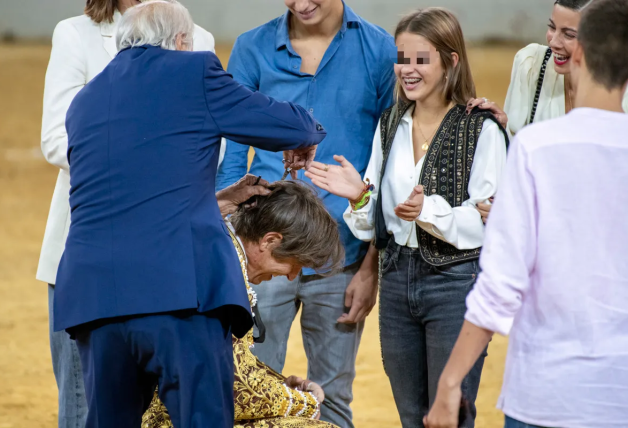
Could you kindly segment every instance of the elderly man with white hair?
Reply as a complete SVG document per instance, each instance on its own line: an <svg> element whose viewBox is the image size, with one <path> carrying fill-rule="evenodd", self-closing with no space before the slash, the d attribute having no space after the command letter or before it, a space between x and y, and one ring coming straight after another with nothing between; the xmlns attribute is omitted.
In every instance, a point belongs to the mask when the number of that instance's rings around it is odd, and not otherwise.
<svg viewBox="0 0 628 428"><path fill-rule="evenodd" d="M156 385L176 428L234 426L232 334L241 338L252 326L250 307L238 258L220 212L215 193L215 177L222 137L267 150L285 151L286 166L298 169L312 161L316 146L326 136L324 129L304 109L289 103L281 103L240 86L223 69L216 55L210 52L192 52L194 25L187 10L176 2L153 0L128 9L122 18L117 31L118 56L75 96L67 114L71 225L57 276L54 306L54 331L67 330L77 341L84 376L88 407L87 427L139 427ZM277 242L270 242L263 251L272 251Z"/></svg>
<svg viewBox="0 0 628 428"><path fill-rule="evenodd" d="M74 341L64 332L53 332L55 282L57 273L70 225L70 207L69 202L70 176L67 158L67 133L65 127L66 113L75 95L90 81L104 69L117 53L115 34L121 18L128 9L140 3L140 0L83 0L84 14L61 20L55 28L52 39L52 47L46 73L44 90L41 135L41 148L45 159L58 170L42 244L36 278L47 284L49 315L51 361L58 389L58 428L79 428L85 425L87 407L78 350ZM214 51L214 38L208 31L196 25L194 33L194 51ZM80 0L71 2L78 5Z"/></svg>

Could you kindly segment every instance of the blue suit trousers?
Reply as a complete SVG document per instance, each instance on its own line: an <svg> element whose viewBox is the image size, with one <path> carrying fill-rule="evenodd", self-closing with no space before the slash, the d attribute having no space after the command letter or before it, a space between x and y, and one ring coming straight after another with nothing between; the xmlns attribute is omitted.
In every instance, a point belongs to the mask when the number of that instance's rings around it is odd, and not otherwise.
<svg viewBox="0 0 628 428"><path fill-rule="evenodd" d="M99 428L140 427L142 415L149 406L156 386L158 386L160 398L167 408L174 426L178 428L232 428L234 417L233 390L233 352L232 337L228 321L215 316L187 311L121 319L91 328L74 331L80 355L88 407L86 428Z"/></svg>

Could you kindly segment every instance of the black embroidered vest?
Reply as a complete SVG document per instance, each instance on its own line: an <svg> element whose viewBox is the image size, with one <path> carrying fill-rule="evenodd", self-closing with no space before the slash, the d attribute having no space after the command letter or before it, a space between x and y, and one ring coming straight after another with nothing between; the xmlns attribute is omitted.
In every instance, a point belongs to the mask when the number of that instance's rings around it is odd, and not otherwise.
<svg viewBox="0 0 628 428"><path fill-rule="evenodd" d="M418 184L423 185L425 196L440 195L453 207L461 206L464 201L469 199L468 186L477 143L485 120L492 120L497 124L504 135L507 147L509 143L507 133L490 112L475 109L467 116L465 105L456 105L447 113L427 151ZM383 157L383 163L379 180L380 186L375 215L375 246L380 250L386 247L391 236L387 230L383 214L381 188L391 147L400 122L404 115L415 104L401 101L383 112L380 123ZM433 236L417 226L417 237L422 258L430 265L440 266L479 258L481 248L469 250L459 250L452 245Z"/></svg>

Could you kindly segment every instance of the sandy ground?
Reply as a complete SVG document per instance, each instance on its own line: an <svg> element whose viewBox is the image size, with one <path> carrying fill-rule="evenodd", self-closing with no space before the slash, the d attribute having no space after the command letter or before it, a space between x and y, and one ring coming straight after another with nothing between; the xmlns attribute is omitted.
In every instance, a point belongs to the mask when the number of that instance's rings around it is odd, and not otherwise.
<svg viewBox="0 0 628 428"><path fill-rule="evenodd" d="M35 273L51 197L57 174L56 169L45 162L39 150L43 85L50 47L35 45L0 45L0 428L51 428L56 426L57 390L51 367L48 334L47 285L35 281ZM360 428L391 428L400 426L388 381L382 369L376 314L368 319L358 357L353 406L356 426ZM474 48L470 52L478 93L503 104L515 48ZM507 342L502 338L495 338L490 347L478 400L479 413L476 425L481 428L498 428L503 426L503 416L494 408L500 389ZM306 363L299 330L296 324L291 334L286 374L305 374ZM228 62L229 47L218 50L224 65Z"/></svg>

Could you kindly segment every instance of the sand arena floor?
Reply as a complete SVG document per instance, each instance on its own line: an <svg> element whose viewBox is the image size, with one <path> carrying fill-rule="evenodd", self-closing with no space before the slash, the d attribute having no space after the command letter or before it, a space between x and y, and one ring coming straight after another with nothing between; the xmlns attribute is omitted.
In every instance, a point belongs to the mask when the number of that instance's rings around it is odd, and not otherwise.
<svg viewBox="0 0 628 428"><path fill-rule="evenodd" d="M57 174L56 169L45 162L39 148L44 77L51 46L41 45L0 45L0 428L51 428L56 426L57 390L51 367L48 334L47 285L35 281L35 273L51 197ZM376 310L367 323L358 357L353 406L357 428L392 428L400 426L388 381L381 363ZM496 101L502 105L509 81L512 62L516 48L474 48L469 52L479 94ZM498 428L503 426L503 415L494 408L500 390L507 342L504 338L496 337L490 347L478 400L479 412L477 426L481 428ZM307 369L299 329L296 322L291 335L285 373L304 375ZM227 64L230 46L218 50L223 64Z"/></svg>

